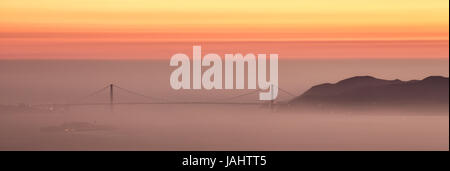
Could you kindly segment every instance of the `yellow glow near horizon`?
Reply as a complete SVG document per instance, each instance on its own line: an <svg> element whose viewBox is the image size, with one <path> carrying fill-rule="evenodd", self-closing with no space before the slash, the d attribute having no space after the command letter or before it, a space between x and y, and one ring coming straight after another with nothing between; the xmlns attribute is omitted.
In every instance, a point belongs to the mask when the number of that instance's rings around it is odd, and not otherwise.
<svg viewBox="0 0 450 171"><path fill-rule="evenodd" d="M144 0L0 0L0 32L154 32L201 33L260 33L263 38L265 33L296 33L317 35L321 34L320 38L339 39L351 39L353 33L364 39L374 39L378 38L389 39L448 39L449 19L449 0L384 0L372 1L350 0L316 0L312 1L284 0L271 1L257 0L228 0L224 1L208 0L166 0L162 1Z"/></svg>

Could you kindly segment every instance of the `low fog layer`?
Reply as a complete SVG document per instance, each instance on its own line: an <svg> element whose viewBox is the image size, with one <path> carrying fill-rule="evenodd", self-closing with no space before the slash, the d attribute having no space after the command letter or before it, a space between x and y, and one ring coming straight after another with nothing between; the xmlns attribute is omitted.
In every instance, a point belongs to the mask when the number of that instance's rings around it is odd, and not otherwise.
<svg viewBox="0 0 450 171"><path fill-rule="evenodd" d="M449 138L449 120L448 113L414 113L378 111L374 112L335 113L323 112L273 111L265 107L250 105L163 105L145 106L138 105L134 106L115 106L112 113L108 106L98 107L74 108L64 112L40 113L4 114L0 115L0 150L7 150L448 150Z"/></svg>
<svg viewBox="0 0 450 171"><path fill-rule="evenodd" d="M248 92L244 91L173 91L169 85L169 76L173 68L168 67L168 61L0 61L0 94L0 150L448 150L449 140L449 122L448 109L435 111L425 107L420 110L401 110L388 108L344 110L315 110L292 108L277 105L271 110L267 104L215 105L183 104L123 105L116 105L112 108L107 105L77 106L33 106L38 104L63 103L75 101L111 83L150 96L179 101L209 101L224 99ZM343 79L358 75L370 75L378 78L407 80L422 79L432 75L448 76L448 60L417 60L280 60L280 88L298 96L315 85L329 82L334 83ZM116 90L115 95L115 102L133 102L152 101L145 97L133 95L126 91ZM82 103L109 103L109 91L103 91L95 96L83 99ZM234 102L256 102L257 95L250 95L237 99L230 99ZM279 103L293 99L291 95L280 92Z"/></svg>

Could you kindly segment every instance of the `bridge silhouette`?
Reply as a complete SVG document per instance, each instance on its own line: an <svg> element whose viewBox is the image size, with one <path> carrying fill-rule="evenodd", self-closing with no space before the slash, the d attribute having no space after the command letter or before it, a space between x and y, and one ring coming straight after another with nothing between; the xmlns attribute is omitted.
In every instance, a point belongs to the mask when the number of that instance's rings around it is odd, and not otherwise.
<svg viewBox="0 0 450 171"><path fill-rule="evenodd" d="M241 102L235 100L246 96L258 94L261 91L257 89L246 93L240 94L230 97L223 98L214 100L202 101L179 101L169 100L164 98L146 95L114 84L109 84L91 93L66 103L59 103L41 104L33 105L31 106L38 107L65 108L73 106L110 106L112 110L112 108L117 105L147 105L170 104L206 104L241 105L268 105L271 109L276 104L285 104L290 100L284 101L280 101L276 102L275 100L268 101L264 101L258 100L247 102ZM147 101L129 102L118 102L116 95L118 91L125 92L125 93L144 98ZM109 92L109 102L87 102L84 100L105 92ZM286 94L293 98L297 96L296 95L278 87L279 92Z"/></svg>

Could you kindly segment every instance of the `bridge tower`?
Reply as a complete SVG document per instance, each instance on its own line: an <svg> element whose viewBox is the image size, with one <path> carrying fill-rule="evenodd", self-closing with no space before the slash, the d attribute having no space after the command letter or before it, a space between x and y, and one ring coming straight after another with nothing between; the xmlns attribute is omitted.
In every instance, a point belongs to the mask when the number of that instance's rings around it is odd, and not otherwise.
<svg viewBox="0 0 450 171"><path fill-rule="evenodd" d="M113 91L114 85L112 84L109 85L110 93L110 107L111 111L113 111L114 105L114 89Z"/></svg>

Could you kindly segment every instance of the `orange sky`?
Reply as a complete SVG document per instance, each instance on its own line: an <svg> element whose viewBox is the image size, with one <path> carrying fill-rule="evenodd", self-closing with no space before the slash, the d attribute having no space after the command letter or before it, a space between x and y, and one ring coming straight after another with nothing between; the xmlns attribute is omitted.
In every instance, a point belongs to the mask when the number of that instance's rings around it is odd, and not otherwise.
<svg viewBox="0 0 450 171"><path fill-rule="evenodd" d="M84 56L69 54L71 49L75 51L83 50L95 52L99 49L120 48L110 45L111 43L164 42L182 41L188 42L223 41L350 41L363 41L367 40L386 41L399 41L408 40L419 44L414 44L414 48L425 48L419 54L432 53L422 57L430 57L448 58L448 48L443 48L448 42L449 16L449 0L382 0L372 1L350 0L321 0L307 1L285 0L249 0L245 1L237 0L193 0L189 1L181 0L166 0L162 1L142 0L0 0L0 9L0 58L50 58L49 56L56 58L88 58ZM401 49L379 47L378 52L380 57L408 57L408 54ZM43 45L49 45L55 47L64 46L65 53L58 56L57 52L62 49L54 49L56 54L47 54L52 50L47 47L37 48ZM287 56L297 57L296 49L286 50ZM330 46L317 46L317 52L326 50ZM83 42L92 45L81 49L78 44ZM312 58L322 56L312 52L308 57ZM346 46L349 51L358 46ZM27 52L34 52L39 55L23 54ZM96 58L111 58L104 55ZM412 46L410 42L401 46ZM430 44L430 40L440 42ZM411 53L411 57L421 57ZM123 49L124 57L127 51ZM397 51L402 51L401 56ZM331 52L329 56L334 57Z"/></svg>

